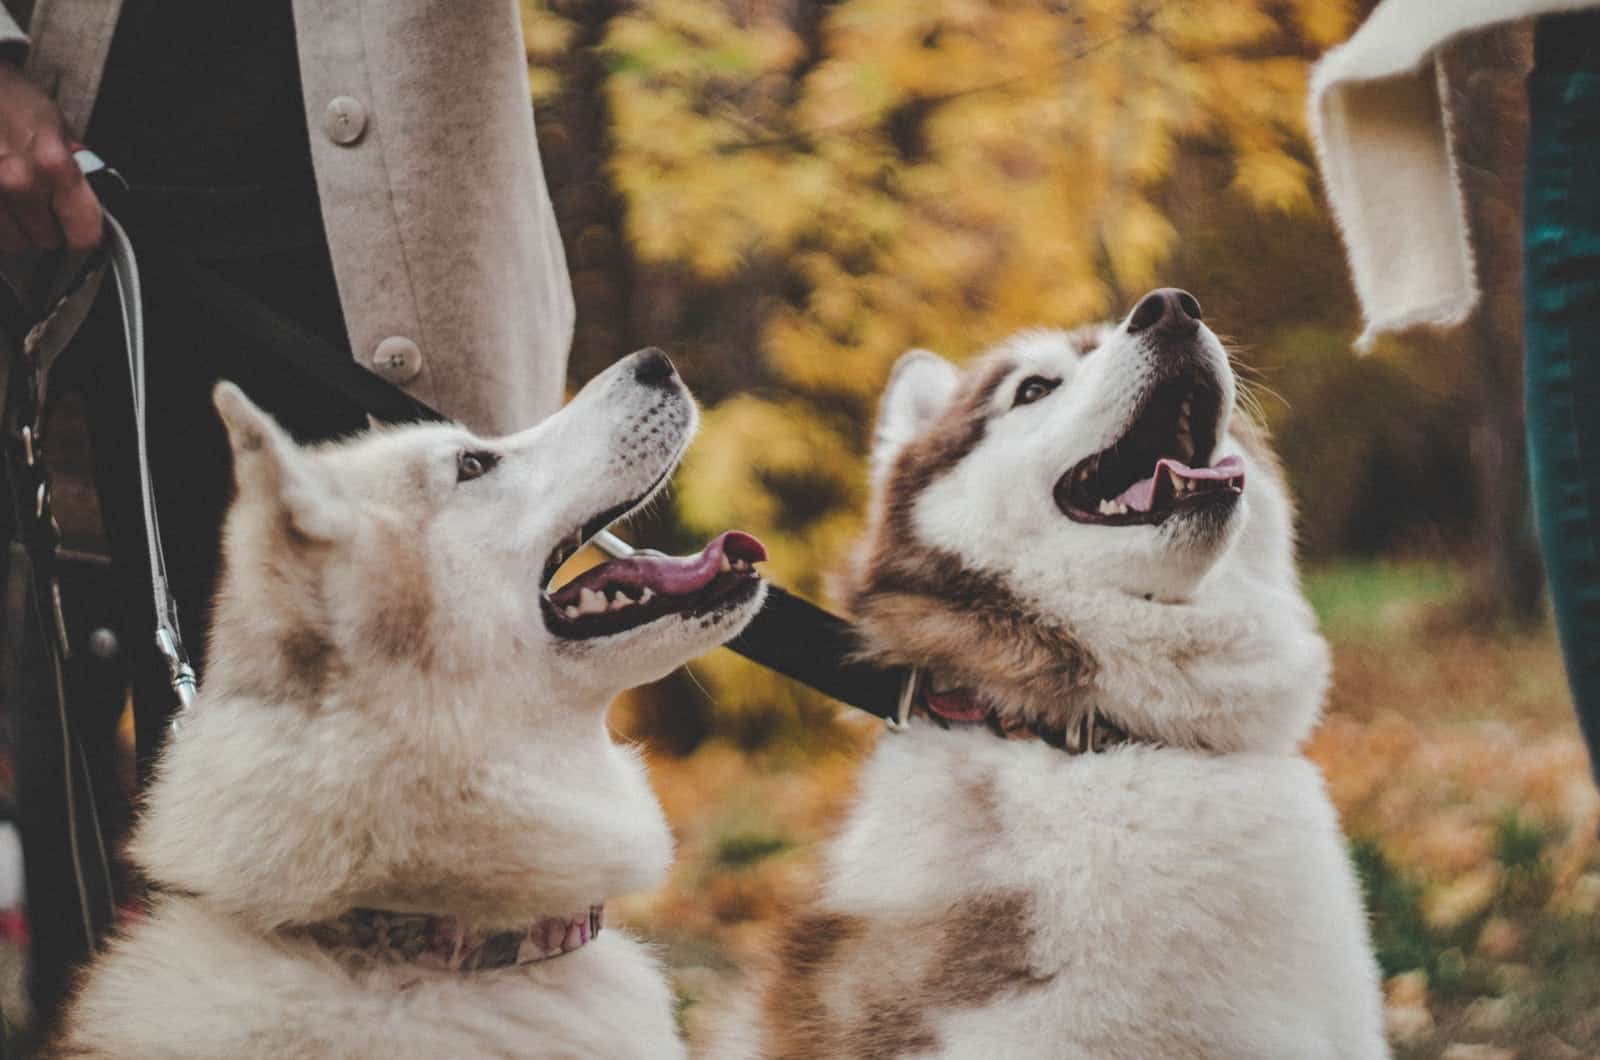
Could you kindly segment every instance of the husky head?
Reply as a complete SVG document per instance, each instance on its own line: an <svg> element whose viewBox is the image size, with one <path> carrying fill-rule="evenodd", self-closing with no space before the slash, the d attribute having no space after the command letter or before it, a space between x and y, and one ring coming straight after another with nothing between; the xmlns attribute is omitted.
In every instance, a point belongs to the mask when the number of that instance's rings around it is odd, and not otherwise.
<svg viewBox="0 0 1600 1060"><path fill-rule="evenodd" d="M1193 717L1212 714L1218 686L1203 687L1198 666L1216 666L1227 652L1261 653L1261 625L1304 634L1308 697L1300 695L1268 725L1273 740L1301 730L1320 702L1325 664L1309 611L1299 596L1292 554L1290 506L1281 476L1260 431L1234 410L1238 387L1227 355L1188 293L1165 288L1144 297L1124 321L1072 332L1026 331L961 370L929 352L912 350L898 362L882 400L872 459L874 509L869 535L852 577L850 601L867 634L870 654L923 666L943 681L977 685L993 700L1029 714L1070 714L1092 703L1160 736L1206 745L1234 742L1240 731L1199 732ZM1186 700L1175 710L1155 706L1174 697Z"/></svg>
<svg viewBox="0 0 1600 1060"><path fill-rule="evenodd" d="M590 569L557 590L547 588L558 567L596 533L650 501L672 473L696 429L697 409L664 353L635 353L593 380L560 412L520 434L488 440L450 423L373 430L346 441L302 448L232 385L220 384L214 397L233 447L237 495L226 522L222 583L215 602L209 658L198 698L161 762L132 851L148 875L263 928L322 919L359 906L459 915L477 924L513 926L656 885L670 862L671 836L635 753L608 738L603 713L616 691L660 676L738 633L761 605L764 589L751 566L764 557L754 538L727 533L690 558L645 554Z"/></svg>
<svg viewBox="0 0 1600 1060"><path fill-rule="evenodd" d="M604 564L554 592L546 591L559 566L597 533L647 504L668 481L697 427L696 406L664 353L637 353L596 378L560 413L517 435L486 440L453 423L381 429L341 443L302 449L230 383L219 386L215 397L234 449L238 497L229 518L226 573L218 602L216 680L252 679L269 687L324 691L342 674L370 680L368 669L404 682L464 686L512 673L570 694L566 700L601 703L623 688L655 679L735 634L758 608L763 589L751 566L763 557L758 543L743 534L724 534L697 556L682 559L650 554ZM278 672L250 672L273 661Z"/></svg>

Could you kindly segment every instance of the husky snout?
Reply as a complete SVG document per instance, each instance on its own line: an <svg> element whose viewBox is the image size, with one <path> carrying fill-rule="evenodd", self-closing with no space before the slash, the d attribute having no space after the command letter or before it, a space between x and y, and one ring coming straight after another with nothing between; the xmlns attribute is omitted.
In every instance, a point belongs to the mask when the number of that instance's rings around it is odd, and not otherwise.
<svg viewBox="0 0 1600 1060"><path fill-rule="evenodd" d="M1175 288L1162 288L1152 291L1140 300L1126 322L1129 334L1147 330L1174 335L1191 335L1197 332L1202 315L1198 301L1188 292Z"/></svg>
<svg viewBox="0 0 1600 1060"><path fill-rule="evenodd" d="M655 346L637 352L630 357L633 375L636 381L647 386L669 387L678 379L675 367L665 352Z"/></svg>

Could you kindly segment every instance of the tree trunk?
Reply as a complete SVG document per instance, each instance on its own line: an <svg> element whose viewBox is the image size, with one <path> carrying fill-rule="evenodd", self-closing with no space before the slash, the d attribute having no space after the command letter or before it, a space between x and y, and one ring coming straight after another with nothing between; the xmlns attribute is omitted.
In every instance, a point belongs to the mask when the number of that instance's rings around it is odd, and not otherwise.
<svg viewBox="0 0 1600 1060"><path fill-rule="evenodd" d="M1542 578L1538 548L1531 518L1523 394L1522 287L1522 202L1528 129L1525 79L1531 64L1531 35L1523 28L1473 36L1447 50L1445 61L1450 77L1455 136L1483 300L1469 325L1456 336L1476 370L1479 415L1471 433L1472 458L1477 477L1484 557L1482 595L1500 617L1527 624L1541 616Z"/></svg>

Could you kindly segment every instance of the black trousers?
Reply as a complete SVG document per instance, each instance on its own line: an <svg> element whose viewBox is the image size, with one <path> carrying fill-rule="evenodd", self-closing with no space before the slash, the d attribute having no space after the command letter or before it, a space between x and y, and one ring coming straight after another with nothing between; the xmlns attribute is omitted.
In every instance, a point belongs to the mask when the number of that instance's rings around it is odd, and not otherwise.
<svg viewBox="0 0 1600 1060"><path fill-rule="evenodd" d="M366 415L347 398L310 380L230 323L195 304L177 271L163 272L155 255L143 261L147 357L147 419L151 467L167 566L189 651L203 680L210 601L218 579L220 530L232 490L229 446L211 401L211 389L222 379L232 380L301 442L332 438L364 428ZM63 599L75 650L67 677L69 708L102 822L111 833L112 859L120 823L129 817L114 770L116 731L128 686L133 696L139 780L147 775L176 703L154 641L154 620L134 438L130 388L115 292L107 282L90 317L56 366L50 385L54 404L69 393L81 397L90 435L94 483L112 560L102 575L70 578ZM98 912L87 927L67 836L61 761L75 752L62 746L54 704L15 702L14 750L18 767L17 815L27 863L32 963L31 989L39 1025L48 1026L57 1013L76 968L90 955L105 924ZM347 349L326 249L322 245L214 265L216 270L307 329ZM120 649L108 659L102 633L93 652L87 640L98 629L112 629Z"/></svg>

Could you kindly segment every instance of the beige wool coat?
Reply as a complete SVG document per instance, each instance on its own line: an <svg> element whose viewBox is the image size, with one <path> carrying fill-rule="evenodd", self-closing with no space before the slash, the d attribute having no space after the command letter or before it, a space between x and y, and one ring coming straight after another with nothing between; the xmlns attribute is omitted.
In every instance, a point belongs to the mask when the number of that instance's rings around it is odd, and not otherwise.
<svg viewBox="0 0 1600 1060"><path fill-rule="evenodd" d="M561 404L574 312L564 256L535 140L518 0L292 0L314 171L352 351L358 362L480 433L505 433L527 426ZM25 73L54 96L73 135L81 138L88 123L120 8L119 0L5 0L0 12L0 45L26 49Z"/></svg>

